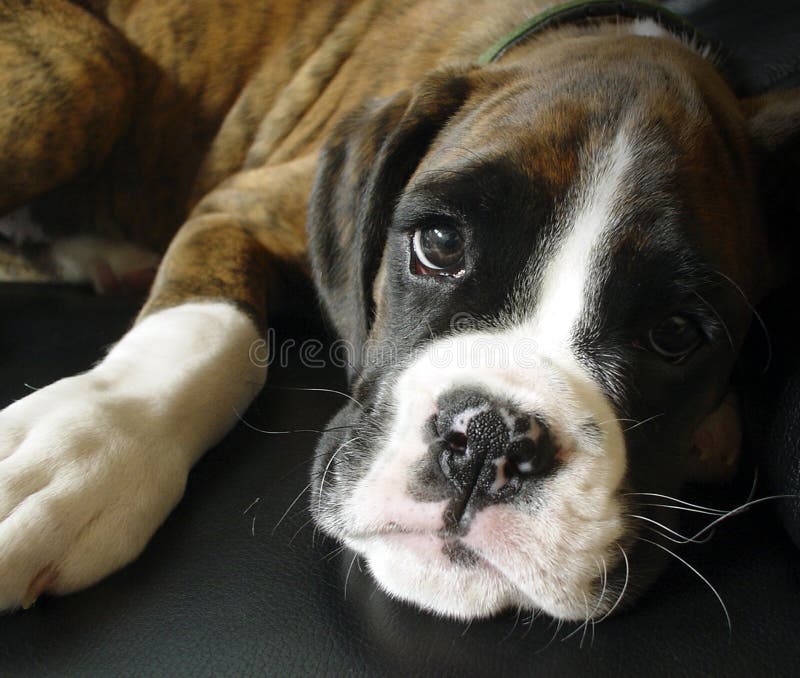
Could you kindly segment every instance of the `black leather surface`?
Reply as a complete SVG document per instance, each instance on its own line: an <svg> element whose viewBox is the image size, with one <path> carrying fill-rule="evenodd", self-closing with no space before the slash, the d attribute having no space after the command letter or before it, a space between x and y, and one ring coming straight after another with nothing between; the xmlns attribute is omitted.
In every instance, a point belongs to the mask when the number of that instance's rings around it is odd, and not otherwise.
<svg viewBox="0 0 800 678"><path fill-rule="evenodd" d="M769 430L770 436L766 447L769 451L769 458L765 460L770 486L777 493L800 496L800 367L796 364L779 393L776 406ZM800 501L786 501L780 503L780 509L784 522L796 545L800 548Z"/></svg>
<svg viewBox="0 0 800 678"><path fill-rule="evenodd" d="M347 553L335 555L335 544L314 537L303 496L278 526L281 517L306 484L314 434L268 435L240 426L200 462L191 474L186 496L138 561L91 589L62 599L43 599L33 609L0 618L0 675L99 674L150 675L331 674L552 675L789 675L800 662L796 631L800 618L800 556L766 507L727 522L710 544L680 551L715 585L728 606L734 628L729 636L721 607L707 586L678 562L633 610L592 629L563 641L573 627L558 630L546 619L515 621L514 615L469 625L434 619L386 598ZM0 286L2 376L0 405L54 379L88 367L129 323L137 305L93 296L77 290ZM322 427L339 402L337 395L286 389L297 387L341 387L341 373L299 367L273 368L271 383L245 417L252 425L269 430ZM704 498L726 507L747 494L747 477L726 496ZM302 337L309 329L293 320L291 336Z"/></svg>
<svg viewBox="0 0 800 678"><path fill-rule="evenodd" d="M756 324L750 334L740 362L741 388L751 447L763 472L764 488L771 494L794 495L800 497L800 353L797 349L796 320L792 311L800 290L800 282L795 282L771 296L759 309L769 331L770 345L766 344L760 327ZM800 549L800 500L787 500L774 503L783 524L796 544ZM765 360L769 360L769 368L764 370Z"/></svg>

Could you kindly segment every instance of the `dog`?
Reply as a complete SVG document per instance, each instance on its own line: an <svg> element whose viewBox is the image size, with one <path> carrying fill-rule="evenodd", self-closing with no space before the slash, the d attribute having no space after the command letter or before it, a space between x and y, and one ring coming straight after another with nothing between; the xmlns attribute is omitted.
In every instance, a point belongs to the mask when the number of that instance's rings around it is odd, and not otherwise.
<svg viewBox="0 0 800 678"><path fill-rule="evenodd" d="M675 497L689 479L724 479L735 466L741 437L730 375L758 300L781 281L785 263L764 218L788 192L783 160L798 149L800 93L795 90L747 99L739 97L719 69L715 49L681 20L655 5L629 1L572 3L561 8L543 0L403 0L230 2L161 0L4 0L0 7L0 211L45 210L52 270L106 287L143 276L160 259L146 303L133 326L92 370L39 389L0 412L0 609L30 606L42 593L63 594L85 588L136 558L181 497L191 465L232 428L265 381L267 369L250 355L267 330L267 314L292 298L286 287L296 273L314 278L325 313L347 346L352 396L318 443L312 476L311 509L320 528L364 557L376 581L388 593L437 614L469 620L516 607L567 620L600 619L631 604L667 563L663 536L675 527L673 513L652 495Z"/></svg>

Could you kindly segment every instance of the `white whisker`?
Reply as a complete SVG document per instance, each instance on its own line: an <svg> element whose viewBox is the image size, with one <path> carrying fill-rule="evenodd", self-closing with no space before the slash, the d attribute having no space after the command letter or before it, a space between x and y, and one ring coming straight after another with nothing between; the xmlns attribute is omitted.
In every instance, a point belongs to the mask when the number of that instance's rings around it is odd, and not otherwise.
<svg viewBox="0 0 800 678"><path fill-rule="evenodd" d="M355 562L358 557L358 553L354 554L347 572L344 584L344 598L346 601L347 592L347 588L352 569Z"/></svg>
<svg viewBox="0 0 800 678"><path fill-rule="evenodd" d="M332 463L339 452L352 443L363 438L363 436L356 436L338 447L329 460L324 470L318 492L319 502L318 506L321 510L322 502L322 493L326 477Z"/></svg>
<svg viewBox="0 0 800 678"><path fill-rule="evenodd" d="M591 627L592 633L590 647L593 647L595 636L595 630L596 624L595 615L600 608L604 599L606 593L608 577L607 572L607 567L605 562L605 558L601 558L602 568L601 578L602 584L601 592L594 609L593 610L591 616Z"/></svg>
<svg viewBox="0 0 800 678"><path fill-rule="evenodd" d="M695 539L721 522L727 519L744 512L754 506L771 500L780 499L800 499L800 495L792 494L787 494L783 495L772 495L747 502L731 510L713 521L707 525L691 538Z"/></svg>
<svg viewBox="0 0 800 678"><path fill-rule="evenodd" d="M646 424L663 416L666 413L660 413L647 418L627 428L623 429L623 432L627 432L635 429Z"/></svg>
<svg viewBox="0 0 800 678"><path fill-rule="evenodd" d="M648 526L644 526L644 528L666 540L679 545L684 545L689 543L688 539L682 538L683 539L678 539L654 527ZM711 540L715 534L715 530L710 530L709 535L701 539L692 541L691 543L698 544L704 544Z"/></svg>
<svg viewBox="0 0 800 678"><path fill-rule="evenodd" d="M584 592L583 595L585 604L586 620L583 625L583 631L580 643L578 648L582 649L585 640L589 625L590 617L588 600Z"/></svg>
<svg viewBox="0 0 800 678"><path fill-rule="evenodd" d="M300 498L310 489L312 483L308 483L301 491L291 503L272 529L271 533L273 536L275 532L280 525Z"/></svg>
<svg viewBox="0 0 800 678"><path fill-rule="evenodd" d="M708 307L715 316L725 331L731 349L735 351L735 345L733 341L732 336L728 327L725 323L722 317L714 306L703 297L696 290L694 293L696 297Z"/></svg>
<svg viewBox="0 0 800 678"><path fill-rule="evenodd" d="M321 435L325 433L337 430L348 429L354 427L351 425L333 427L326 429L301 429L279 430L268 430L257 427L249 422L234 408L233 410L240 422L250 429L256 432L269 435L283 435L301 433L312 433Z"/></svg>
<svg viewBox="0 0 800 678"><path fill-rule="evenodd" d="M290 546L294 541L301 531L311 523L314 521L313 517L306 521L298 528L289 541Z"/></svg>
<svg viewBox="0 0 800 678"><path fill-rule="evenodd" d="M637 506L644 507L664 508L666 509L675 510L712 516L719 516L724 514L726 512L713 510L715 511L699 509L687 508L689 507L657 503L641 502L643 503L637 503Z"/></svg>
<svg viewBox="0 0 800 678"><path fill-rule="evenodd" d="M741 287L727 275L718 270L714 270L714 272L730 283L740 295L749 309L760 325L764 334L767 346L767 359L762 373L766 373L772 361L773 350L771 337L766 324L763 318L752 303L747 297Z"/></svg>
<svg viewBox="0 0 800 678"><path fill-rule="evenodd" d="M256 504L260 502L261 497L257 497L243 512L242 515L246 515Z"/></svg>
<svg viewBox="0 0 800 678"><path fill-rule="evenodd" d="M579 624L569 633L561 639L561 643L566 641L582 630L585 632L581 640L580 648L582 644L585 637L586 627L588 623L588 603L584 592L585 611L586 615L587 615L584 622Z"/></svg>
<svg viewBox="0 0 800 678"><path fill-rule="evenodd" d="M362 410L365 409L364 405L358 400L349 394L335 389L314 387L294 387L272 386L270 388L281 390L307 391L310 392L325 392L339 395L350 400L361 408Z"/></svg>
<svg viewBox="0 0 800 678"><path fill-rule="evenodd" d="M655 497L675 502L679 504L697 509L700 509L721 515L727 512L726 511L691 503L668 495L649 492L631 492L629 493L624 493L624 496L642 496Z"/></svg>
<svg viewBox="0 0 800 678"><path fill-rule="evenodd" d="M623 586L619 595L613 606L597 621L601 622L608 618L618 606L622 599L626 591L628 585L630 574L630 564L627 555L621 545L617 544L623 556L626 568L626 574Z"/></svg>
<svg viewBox="0 0 800 678"><path fill-rule="evenodd" d="M543 647L533 653L538 654L543 652L549 648L556 639L563 625L563 620L558 620L555 631L549 642Z"/></svg>
<svg viewBox="0 0 800 678"><path fill-rule="evenodd" d="M345 545L341 545L341 546L334 548L325 556L324 555L324 560L328 561L332 560L337 556L341 554L347 547Z"/></svg>
<svg viewBox="0 0 800 678"><path fill-rule="evenodd" d="M597 426L601 426L605 424L617 422L620 423L631 423L638 424L642 422L636 419L630 418L611 418L613 419L608 419L597 423Z"/></svg>
<svg viewBox="0 0 800 678"><path fill-rule="evenodd" d="M501 639L500 643L507 641L513 634L517 627L519 623L522 610L522 606L521 604L517 606L517 611L514 623L510 631Z"/></svg>
<svg viewBox="0 0 800 678"><path fill-rule="evenodd" d="M695 540L686 536L651 518L635 514L626 514L627 516L648 522L663 530L677 538L678 539L670 539L676 543L684 544L691 542L695 542Z"/></svg>
<svg viewBox="0 0 800 678"><path fill-rule="evenodd" d="M528 628L523 635L523 639L527 637L531 630L535 621L542 612L539 610L535 610L531 612L530 616L527 621L523 619L523 625L527 624Z"/></svg>
<svg viewBox="0 0 800 678"><path fill-rule="evenodd" d="M715 596L719 602L722 608L726 618L729 634L729 636L732 632L732 626L731 619L726 606L722 598L714 586L693 566L689 562L682 558L666 547L656 542L642 537L638 537L639 540L649 543L661 549L681 562L695 574L705 583Z"/></svg>

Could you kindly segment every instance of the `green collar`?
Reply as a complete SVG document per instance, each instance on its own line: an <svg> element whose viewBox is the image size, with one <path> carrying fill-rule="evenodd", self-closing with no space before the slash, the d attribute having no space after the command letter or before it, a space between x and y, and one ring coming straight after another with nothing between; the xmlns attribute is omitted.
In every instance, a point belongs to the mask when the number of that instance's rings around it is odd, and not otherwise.
<svg viewBox="0 0 800 678"><path fill-rule="evenodd" d="M642 18L651 19L675 34L691 36L701 44L715 45L700 33L689 21L659 5L641 0L574 0L551 8L520 24L494 44L479 57L478 63L484 65L494 62L509 50L534 35L556 27L568 24L578 24L610 17L619 17L635 19Z"/></svg>

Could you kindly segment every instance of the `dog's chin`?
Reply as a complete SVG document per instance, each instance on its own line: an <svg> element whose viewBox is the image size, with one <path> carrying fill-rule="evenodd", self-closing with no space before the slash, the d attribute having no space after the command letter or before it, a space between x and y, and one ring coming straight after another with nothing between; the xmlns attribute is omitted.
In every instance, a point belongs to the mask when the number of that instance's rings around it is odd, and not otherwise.
<svg viewBox="0 0 800 678"><path fill-rule="evenodd" d="M532 613L543 612L557 619L568 621L585 621L587 614L596 618L608 611L610 599L592 603L595 594L582 591L573 596L543 597L529 595L520 582L516 582L482 555L459 540L445 539L436 534L391 532L372 536L346 539L347 545L364 557L375 580L382 589L392 597L417 606L433 614L464 621L491 617L509 610L518 610Z"/></svg>
<svg viewBox="0 0 800 678"><path fill-rule="evenodd" d="M510 608L522 607L531 609L535 606L496 568L480 556L457 542L446 542L435 534L410 533L389 533L348 541L348 546L364 556L371 572L380 587L392 597L415 605L437 615L462 620L490 617Z"/></svg>

